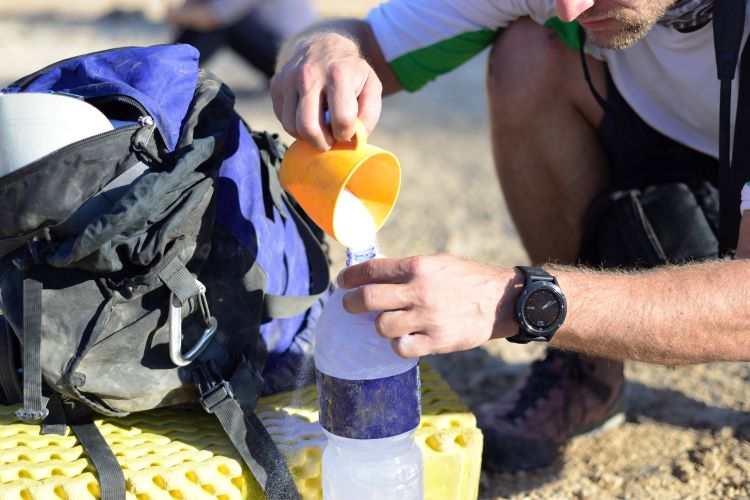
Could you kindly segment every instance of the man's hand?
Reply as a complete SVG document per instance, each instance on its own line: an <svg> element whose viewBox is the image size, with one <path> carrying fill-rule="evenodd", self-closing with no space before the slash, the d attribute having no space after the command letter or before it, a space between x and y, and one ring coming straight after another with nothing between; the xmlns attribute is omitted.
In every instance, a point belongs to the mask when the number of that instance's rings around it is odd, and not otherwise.
<svg viewBox="0 0 750 500"><path fill-rule="evenodd" d="M476 347L490 339L510 336L517 333L517 325L512 316L512 311L523 284L523 278L514 269L502 269L446 255L412 257L404 259L375 259L346 269L339 275L338 283L341 288L355 288L344 296L344 307L350 314L371 311L383 311L376 320L376 327L379 334L392 340L393 350L402 357L412 357L464 350Z"/></svg>
<svg viewBox="0 0 750 500"><path fill-rule="evenodd" d="M329 150L334 141L349 141L354 136L356 118L361 119L369 133L376 126L381 110L382 85L374 70L361 55L358 45L349 37L335 31L302 35L282 49L279 60L282 65L271 81L271 89L274 111L287 132L322 151ZM325 107L330 111L330 127L325 123L324 114Z"/></svg>

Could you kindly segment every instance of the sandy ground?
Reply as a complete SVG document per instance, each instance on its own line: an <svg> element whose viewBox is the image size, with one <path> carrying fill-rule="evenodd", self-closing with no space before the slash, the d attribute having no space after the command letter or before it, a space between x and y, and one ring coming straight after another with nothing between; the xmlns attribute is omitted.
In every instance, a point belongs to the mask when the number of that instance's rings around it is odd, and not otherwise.
<svg viewBox="0 0 750 500"><path fill-rule="evenodd" d="M561 460L544 470L532 473L482 475L481 498L750 498L750 367L746 364L717 364L697 367L667 368L631 363L627 365L627 422L615 430L574 440ZM382 251L389 256L447 252L508 266L527 262L496 184L487 134L483 80L486 55L482 55L415 95L401 95L386 99L380 124L371 142L394 151L404 168L403 190L397 207L380 236ZM64 2L48 0L0 1L0 84L6 84L57 59L116 46L169 42L172 34L158 22L164 5L149 0L71 0ZM473 408L499 397L541 352L538 348L520 348L499 340L477 350L432 359L464 400ZM230 53L222 53L210 65L237 93L239 111L253 127L281 132L261 77ZM363 15L375 1L313 0L321 16ZM333 246L337 266L341 266L341 247Z"/></svg>

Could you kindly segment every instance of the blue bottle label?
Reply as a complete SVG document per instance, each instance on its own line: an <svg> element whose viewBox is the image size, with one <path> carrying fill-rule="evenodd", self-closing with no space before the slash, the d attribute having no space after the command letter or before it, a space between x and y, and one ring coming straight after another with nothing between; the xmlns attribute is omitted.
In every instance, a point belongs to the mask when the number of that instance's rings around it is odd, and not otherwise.
<svg viewBox="0 0 750 500"><path fill-rule="evenodd" d="M411 369L390 377L368 380L349 380L333 377L317 371L317 388L319 397L320 417L321 426L330 433L338 436L355 439L379 439L398 435L414 429L420 422L420 381L418 364Z"/></svg>

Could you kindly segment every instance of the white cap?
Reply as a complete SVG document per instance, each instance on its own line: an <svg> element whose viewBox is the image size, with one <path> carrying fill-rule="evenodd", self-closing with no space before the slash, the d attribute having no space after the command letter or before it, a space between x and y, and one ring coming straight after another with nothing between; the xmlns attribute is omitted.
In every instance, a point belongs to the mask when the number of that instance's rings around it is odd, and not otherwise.
<svg viewBox="0 0 750 500"><path fill-rule="evenodd" d="M17 94L0 94L0 177L5 175L65 146L94 135L113 129L112 125L105 115L96 108L82 100L57 94L45 93L19 93Z"/></svg>

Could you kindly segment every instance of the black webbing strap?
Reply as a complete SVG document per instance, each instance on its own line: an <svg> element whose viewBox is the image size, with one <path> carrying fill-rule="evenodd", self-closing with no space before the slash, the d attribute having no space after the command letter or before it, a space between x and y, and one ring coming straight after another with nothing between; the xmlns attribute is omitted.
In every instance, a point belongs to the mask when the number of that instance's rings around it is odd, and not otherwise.
<svg viewBox="0 0 750 500"><path fill-rule="evenodd" d="M27 270L23 285L23 407L14 413L18 418L29 421L39 421L46 417L49 412L46 408L47 400L42 394L42 379L40 355L41 349L42 327L41 323L42 315L42 297L43 285L41 280L37 279L32 270Z"/></svg>
<svg viewBox="0 0 750 500"><path fill-rule="evenodd" d="M60 396L56 392L51 392L47 406L49 412L46 418L42 421L41 428L41 434L46 435L51 434L64 435L67 425L65 413Z"/></svg>
<svg viewBox="0 0 750 500"><path fill-rule="evenodd" d="M184 303L189 299L198 295L201 293L198 282L182 262L176 254L158 274L160 279L170 290L179 299L180 303Z"/></svg>
<svg viewBox="0 0 750 500"><path fill-rule="evenodd" d="M731 252L736 246L739 231L740 213L740 196L742 183L750 179L750 166L747 162L748 153L737 151L746 149L748 125L744 125L744 135L738 135L741 131L739 126L740 118L744 116L743 122L750 119L745 111L749 111L746 94L743 90L750 82L744 82L740 77L740 89L736 116L734 150L733 160L730 164L731 143L730 138L731 104L731 88L738 62L745 22L746 0L718 0L714 2L713 21L714 40L716 56L717 76L720 81L719 165L720 216L719 231L719 255L723 256ZM740 104L744 101L744 109Z"/></svg>
<svg viewBox="0 0 750 500"><path fill-rule="evenodd" d="M216 416L225 432L259 484L269 500L294 500L300 497L285 460L262 423L254 412L244 412L235 396L229 383L223 379L214 366L197 361L195 375L201 403L205 411Z"/></svg>
<svg viewBox="0 0 750 500"><path fill-rule="evenodd" d="M601 95L594 86L591 77L590 72L585 53L586 35L585 30L581 29L579 31L579 54L584 75L584 78L593 96L602 109L606 112L610 112L609 104L607 102Z"/></svg>
<svg viewBox="0 0 750 500"><path fill-rule="evenodd" d="M68 424L86 451L98 474L100 486L101 500L126 500L126 486L123 472L114 454L94 423L91 410L83 404L71 399L66 399L62 402Z"/></svg>

